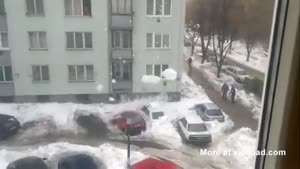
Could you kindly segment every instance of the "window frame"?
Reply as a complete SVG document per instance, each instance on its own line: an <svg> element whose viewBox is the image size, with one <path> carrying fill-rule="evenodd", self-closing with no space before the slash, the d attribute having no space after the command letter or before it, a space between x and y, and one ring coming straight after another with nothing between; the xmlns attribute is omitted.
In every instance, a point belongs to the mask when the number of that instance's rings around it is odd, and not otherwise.
<svg viewBox="0 0 300 169"><path fill-rule="evenodd" d="M112 49L132 49L132 31L130 30L112 30ZM125 43L123 43L124 41L124 35L125 33L129 34L128 45L130 47L126 48L124 46ZM115 33L118 33L119 35L119 47L115 47L116 41L115 36L116 38Z"/></svg>
<svg viewBox="0 0 300 169"><path fill-rule="evenodd" d="M127 1L130 1L130 10L129 8L130 12L129 13L123 12L125 13L120 13L118 9L119 9L118 3L117 4L117 13L114 13L113 8L113 0L109 0L111 1L111 15L123 15L127 16L130 15L128 16L132 15L133 12L132 9L133 11L132 6L132 2L133 4L132 0L123 0L125 1L124 6L125 8L124 8L126 12L126 8ZM119 0L115 0L118 2L121 1Z"/></svg>
<svg viewBox="0 0 300 169"><path fill-rule="evenodd" d="M146 49L159 50L170 50L171 48L171 35L170 33L154 32L147 32L146 35L146 43L145 45ZM155 42L156 44L155 37L156 35L160 35L160 46L162 47L155 47ZM164 38L162 38L166 35L168 35L168 39L169 45L168 47L163 47L164 42ZM150 47L148 47L148 35L151 34L152 36L152 46Z"/></svg>
<svg viewBox="0 0 300 169"><path fill-rule="evenodd" d="M0 85L2 83L13 83L14 80L13 75L12 65L0 65L0 69L2 69L2 74L3 72L2 77L3 75L3 81L0 81ZM13 80L7 80L5 69L5 67L10 67L12 74L12 78L11 79Z"/></svg>
<svg viewBox="0 0 300 169"><path fill-rule="evenodd" d="M115 61L114 63L113 61L112 72L112 78L118 81L132 81L132 62L126 61L128 62L124 63L120 61ZM129 68L129 79L126 80L124 77L124 73L126 72L125 69L125 64L128 64ZM120 75L117 77L116 78L115 71L115 65L118 65L119 67Z"/></svg>
<svg viewBox="0 0 300 169"><path fill-rule="evenodd" d="M150 75L156 76L155 73L155 65L159 65L160 67L160 76L157 77L159 77L163 76L162 75L163 70L164 72L163 67L163 66L167 66L167 69L171 67L170 66L169 64L146 64L145 69L145 75L149 75L152 76ZM148 74L147 71L147 66L151 66L151 72L152 70L151 74Z"/></svg>
<svg viewBox="0 0 300 169"><path fill-rule="evenodd" d="M95 80L95 72L94 65L92 64L71 64L67 65L68 78L67 78L69 82L94 82ZM82 80L79 79L78 76L79 78L78 73L78 68L79 66L83 66L84 68L84 79ZM88 75L87 74L87 68L88 66L92 66L93 69L92 74L93 75L92 78L93 76L92 80L87 79ZM70 72L69 70L70 66L74 67L75 69L74 68L75 72L75 80L71 80L70 77Z"/></svg>
<svg viewBox="0 0 300 169"><path fill-rule="evenodd" d="M152 15L150 14L148 14L148 0L146 2L146 17L150 17L148 18L155 17L167 17L165 18L170 17L172 17L172 12L173 0L170 0L170 14L166 15L165 14L165 0L161 0L162 2L162 13L161 15L157 15L155 14L156 8L156 1L158 0L153 0L153 7L152 11L153 11Z"/></svg>
<svg viewBox="0 0 300 169"><path fill-rule="evenodd" d="M46 83L50 82L50 69L48 64L33 64L32 66L31 64L32 76L32 82L35 83ZM33 67L35 66L39 67L39 74L40 80L34 80L34 74ZM44 77L42 69L43 66L46 66L48 70L48 80L44 80Z"/></svg>
<svg viewBox="0 0 300 169"><path fill-rule="evenodd" d="M66 13L66 5L65 1L67 0L63 0L64 12L64 16L67 17L91 17L93 16L92 7L92 0L90 0L90 15L84 15L84 7L83 3L84 5L83 1L85 0L80 0L81 4L80 2L81 6L81 13L80 15L76 14L75 15L74 0L70 0L71 2L72 14L68 15Z"/></svg>
<svg viewBox="0 0 300 169"><path fill-rule="evenodd" d="M44 0L39 0L42 1L43 7L42 12L43 10L42 14L38 14L37 11L37 5L36 1L39 1L37 0L33 0L34 5L33 3L34 9L33 14L30 14L28 11L28 5L27 0L25 0L25 15L29 17L44 17L45 15L45 7L44 3L45 4Z"/></svg>
<svg viewBox="0 0 300 169"><path fill-rule="evenodd" d="M48 45L47 36L47 32L45 31L28 31L29 43L28 42L29 46L29 50L34 50L32 51L37 50L48 50ZM31 45L31 39L30 34L33 33L37 33L37 38L38 46L37 48L33 48ZM44 48L41 47L41 41L40 36L41 38L40 34L42 33L45 33L45 37L46 47Z"/></svg>
<svg viewBox="0 0 300 169"><path fill-rule="evenodd" d="M65 34L65 39L66 45L65 43L66 47L65 46L66 50L93 50L94 45L93 40L93 32L83 31L66 31ZM82 35L82 41L83 47L81 48L77 48L76 45L76 33L81 33ZM68 38L67 33L72 33L73 35L73 48L68 48ZM86 46L87 42L86 44L86 38L85 38L87 33L90 33L91 35L91 43L92 47L91 48L87 48Z"/></svg>
<svg viewBox="0 0 300 169"><path fill-rule="evenodd" d="M0 31L0 49L9 49L9 45L8 32L6 31ZM6 34L7 36L7 45L8 43L7 47L1 46L3 45L2 42L2 34Z"/></svg>

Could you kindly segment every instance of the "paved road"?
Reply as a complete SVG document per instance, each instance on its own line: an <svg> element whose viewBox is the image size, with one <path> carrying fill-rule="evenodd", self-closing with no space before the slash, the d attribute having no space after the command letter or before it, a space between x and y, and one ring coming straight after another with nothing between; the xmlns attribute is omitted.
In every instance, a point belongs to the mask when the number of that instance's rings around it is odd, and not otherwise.
<svg viewBox="0 0 300 169"><path fill-rule="evenodd" d="M252 118L252 114L250 109L238 103L234 104L230 103L229 101L225 101L221 98L219 92L215 91L211 84L203 77L202 72L195 68L192 69L191 77L194 82L198 85L202 86L210 99L215 103L225 112L226 112L233 121L235 125L234 126L233 131L234 131L240 128L245 127L251 128L253 130L257 130L258 125L258 121ZM186 70L188 69L186 63L185 66Z"/></svg>

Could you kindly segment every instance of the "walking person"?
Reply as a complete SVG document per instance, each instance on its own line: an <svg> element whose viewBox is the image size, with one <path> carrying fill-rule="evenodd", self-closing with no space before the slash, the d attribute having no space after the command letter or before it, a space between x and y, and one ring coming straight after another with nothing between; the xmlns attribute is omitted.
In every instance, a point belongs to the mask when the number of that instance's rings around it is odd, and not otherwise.
<svg viewBox="0 0 300 169"><path fill-rule="evenodd" d="M233 105L235 102L236 90L234 86L231 86L231 92L230 90L231 96L231 101Z"/></svg>
<svg viewBox="0 0 300 169"><path fill-rule="evenodd" d="M192 61L193 61L192 57L189 57L187 61L188 61L189 71L188 70L188 75L191 75L192 71Z"/></svg>
<svg viewBox="0 0 300 169"><path fill-rule="evenodd" d="M222 97L224 100L227 100L227 96L229 89L229 87L227 83L225 82L222 87L221 89Z"/></svg>

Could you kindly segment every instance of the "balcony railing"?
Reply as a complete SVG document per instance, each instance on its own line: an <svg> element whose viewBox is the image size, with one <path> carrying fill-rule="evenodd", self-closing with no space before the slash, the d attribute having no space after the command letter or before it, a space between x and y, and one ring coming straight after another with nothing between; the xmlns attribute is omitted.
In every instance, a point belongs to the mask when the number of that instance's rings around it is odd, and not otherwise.
<svg viewBox="0 0 300 169"><path fill-rule="evenodd" d="M133 25L132 20L132 16L130 15L124 15L112 14L111 27L113 29L132 29Z"/></svg>
<svg viewBox="0 0 300 169"><path fill-rule="evenodd" d="M112 58L115 59L121 59L132 60L133 58L132 50L131 48L125 49L112 48Z"/></svg>
<svg viewBox="0 0 300 169"><path fill-rule="evenodd" d="M112 84L112 88L114 92L128 92L132 91L132 81L130 80L117 80L113 83Z"/></svg>

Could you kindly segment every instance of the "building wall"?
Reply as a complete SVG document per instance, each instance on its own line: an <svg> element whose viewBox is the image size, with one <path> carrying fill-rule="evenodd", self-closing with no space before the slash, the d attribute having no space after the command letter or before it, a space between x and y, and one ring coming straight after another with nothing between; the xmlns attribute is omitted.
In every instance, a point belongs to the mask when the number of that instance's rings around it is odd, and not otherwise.
<svg viewBox="0 0 300 169"><path fill-rule="evenodd" d="M12 82L0 82L0 96L13 96L14 94L14 83ZM0 49L0 65L9 66L11 65L10 51L5 50L5 51ZM6 32L7 30L7 24L6 17L5 13L1 13L1 11L0 12L0 32ZM0 10L2 10L4 9L4 0L0 0Z"/></svg>
<svg viewBox="0 0 300 169"><path fill-rule="evenodd" d="M103 85L103 89L102 93L108 93L108 46L107 48L108 37L107 33L108 29L108 16L107 5L108 1L91 0L92 6L92 17L65 16L64 4L64 0L44 0L45 17L29 17L25 15L26 6L25 1L15 0L5 0L8 24L9 36L9 44L11 48L11 53L13 66L15 85L15 91L17 96L28 95L43 95L74 94L92 94L97 93L96 86L99 84ZM92 32L93 36L93 50L76 50L70 51L66 50L66 46L65 31L85 31ZM68 82L68 73L67 64L94 64L94 82ZM29 51L29 44L28 31L47 31L47 36L48 50L44 51ZM50 79L50 83L33 83L31 65L34 64L49 64Z"/></svg>
<svg viewBox="0 0 300 169"><path fill-rule="evenodd" d="M179 82L168 82L166 86L162 83L157 85L144 85L141 81L142 76L146 74L146 64L168 64L170 68L175 69L178 73L178 77L181 77L182 69L183 45L184 31L185 9L185 0L172 0L171 17L146 17L147 5L147 0L133 0L133 9L134 13L133 20L133 63L133 92L139 93L140 92L159 92L163 91L172 92L179 92L180 88ZM150 33L153 32L170 33L170 41L171 49L146 49L146 33ZM160 22L157 22L159 18Z"/></svg>

